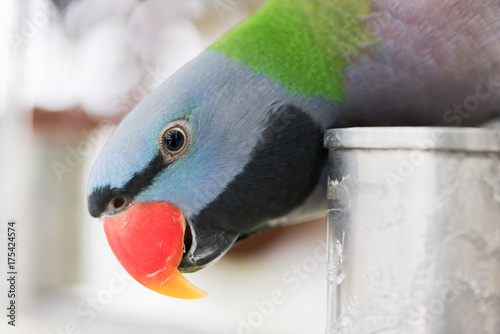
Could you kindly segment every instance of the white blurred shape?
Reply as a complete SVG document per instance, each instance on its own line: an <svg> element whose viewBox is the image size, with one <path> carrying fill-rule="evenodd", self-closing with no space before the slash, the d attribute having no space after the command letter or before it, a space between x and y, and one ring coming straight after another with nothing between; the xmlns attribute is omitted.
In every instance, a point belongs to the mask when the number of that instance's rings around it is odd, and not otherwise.
<svg viewBox="0 0 500 334"><path fill-rule="evenodd" d="M120 16L124 18L130 13L130 11L140 2L136 0L116 0L112 1L88 0L83 0L79 1L73 1L68 6L63 19L63 27L71 34L85 34L88 29L106 19L112 17Z"/></svg>
<svg viewBox="0 0 500 334"><path fill-rule="evenodd" d="M199 1L178 2L168 1L146 1L137 5L131 13L127 23L127 36L132 49L136 51L139 57L146 62L156 61L159 59L182 58L185 60L184 49L200 48L201 43L197 29L190 20L191 19L198 16L204 7L194 5L197 3L201 5ZM164 35L169 35L170 38L165 39Z"/></svg>
<svg viewBox="0 0 500 334"><path fill-rule="evenodd" d="M134 58L134 53L128 47L126 42L125 23L122 18L117 17L107 19L88 30L86 34L78 41L73 54L74 62L73 66L75 95L76 100L87 110L99 113L107 113L111 108L112 100L117 96L131 89L141 78L142 70Z"/></svg>
<svg viewBox="0 0 500 334"><path fill-rule="evenodd" d="M59 29L57 25L51 23L51 25L39 30L37 35L30 40L26 47L25 66L25 86L19 93L22 100L32 101L37 105L50 110L55 110L69 108L74 105L74 81L72 80L71 65L71 44L66 38L64 32Z"/></svg>
<svg viewBox="0 0 500 334"><path fill-rule="evenodd" d="M156 86L189 60L203 50L204 43L197 28L191 20L203 14L206 9L203 0L177 1L161 1L155 0L145 1L117 0L104 2L95 0L83 0L70 3L62 20L52 17L50 23L41 27L29 41L27 48L26 76L28 84L23 93L23 99L32 100L36 106L51 110L61 110L80 106L90 113L108 116L124 109L114 107L118 105L126 105L131 108L139 99L128 96L135 90L143 91L141 79L154 71L161 74L162 80L157 80ZM38 0L41 12L44 6ZM147 87L148 91L155 87Z"/></svg>
<svg viewBox="0 0 500 334"><path fill-rule="evenodd" d="M14 21L16 4L17 2L13 0L4 0L0 2L0 36L5 36L7 37L0 40L0 73L3 73L0 76L0 117L2 117L5 112L8 103L7 101L10 89L9 88L9 82L11 81L12 71L12 55L11 53L13 49L12 44L12 37L14 26Z"/></svg>

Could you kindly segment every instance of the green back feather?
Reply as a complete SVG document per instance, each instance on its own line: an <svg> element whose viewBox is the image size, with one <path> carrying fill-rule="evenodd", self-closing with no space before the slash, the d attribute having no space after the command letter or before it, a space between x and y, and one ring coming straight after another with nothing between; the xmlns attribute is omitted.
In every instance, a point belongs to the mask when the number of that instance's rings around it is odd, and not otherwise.
<svg viewBox="0 0 500 334"><path fill-rule="evenodd" d="M282 85L288 92L308 99L319 96L340 102L344 101L345 88L344 71L349 63L349 55L356 52L361 45L373 42L374 36L364 29L362 20L370 11L370 0L270 0L265 4L248 20L231 31L209 48L250 66L256 73L266 75Z"/></svg>

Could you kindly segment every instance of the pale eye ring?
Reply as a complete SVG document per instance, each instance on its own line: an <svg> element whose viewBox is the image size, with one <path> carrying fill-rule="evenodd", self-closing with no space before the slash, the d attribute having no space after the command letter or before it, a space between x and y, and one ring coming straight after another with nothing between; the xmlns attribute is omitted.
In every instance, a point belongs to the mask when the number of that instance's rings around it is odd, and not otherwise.
<svg viewBox="0 0 500 334"><path fill-rule="evenodd" d="M186 152L190 145L191 141L188 123L186 120L178 120L171 123L164 128L160 137L160 149L164 156L167 161L176 160Z"/></svg>

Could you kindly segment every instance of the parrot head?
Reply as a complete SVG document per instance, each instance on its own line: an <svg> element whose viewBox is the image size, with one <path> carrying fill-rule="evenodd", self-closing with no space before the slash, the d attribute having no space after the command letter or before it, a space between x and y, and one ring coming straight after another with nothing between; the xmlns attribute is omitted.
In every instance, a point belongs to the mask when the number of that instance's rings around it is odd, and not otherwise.
<svg viewBox="0 0 500 334"><path fill-rule="evenodd" d="M244 65L213 51L206 51L178 71L139 103L122 121L98 157L92 170L88 186L88 205L91 216L102 218L107 239L118 260L133 277L148 288L170 296L186 298L202 297L206 294L189 283L179 272L194 272L216 261L237 241L269 227L269 221L282 217L304 202L317 186L323 166L321 111L332 106L320 99L307 101L295 96L291 96L271 79L257 74Z"/></svg>

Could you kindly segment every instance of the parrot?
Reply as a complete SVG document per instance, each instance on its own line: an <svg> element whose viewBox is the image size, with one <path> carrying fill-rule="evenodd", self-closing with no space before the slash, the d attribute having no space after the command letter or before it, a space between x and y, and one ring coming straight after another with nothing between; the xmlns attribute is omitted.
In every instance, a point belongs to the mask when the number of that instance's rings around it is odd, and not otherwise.
<svg viewBox="0 0 500 334"><path fill-rule="evenodd" d="M477 126L498 116L500 109L500 1L493 0L268 0L247 19L233 28L167 79L138 103L121 122L96 159L88 180L88 209L91 216L102 219L107 240L120 263L139 283L159 293L178 298L201 298L207 293L189 282L182 274L195 272L216 262L236 243L262 231L324 215L326 211L326 151L323 147L323 132L331 128L370 126Z"/></svg>

